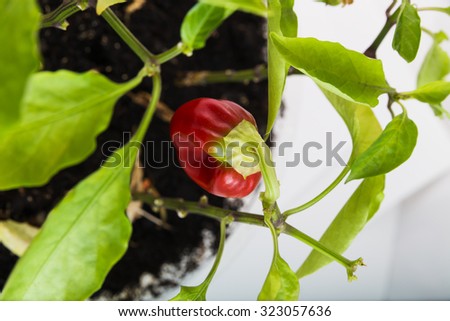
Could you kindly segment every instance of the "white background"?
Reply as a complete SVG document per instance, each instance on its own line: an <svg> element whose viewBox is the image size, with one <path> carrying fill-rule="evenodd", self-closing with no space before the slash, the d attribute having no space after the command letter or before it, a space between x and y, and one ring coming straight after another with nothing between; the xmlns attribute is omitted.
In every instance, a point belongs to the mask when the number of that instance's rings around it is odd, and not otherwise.
<svg viewBox="0 0 450 321"><path fill-rule="evenodd" d="M279 302L275 303L259 302L232 302L228 301L204 302L177 302L109 301L50 301L44 302L24 301L20 302L10 301L0 303L2 311L2 317L6 316L7 320L61 321L62 317L66 321L93 320L162 320L166 321L189 320L231 320L242 321L275 319L268 316L271 312L276 314L287 310L286 315L276 316L277 321L289 321L299 319L337 321L360 321L363 314L365 321L394 320L409 320L414 319L440 321L446 321L450 318L449 302L337 302L311 301L306 303L300 302ZM328 316L309 316L310 310L312 315L320 311L318 306L323 307L322 312L328 311L332 314ZM142 314L137 311L137 316L131 316L127 310L128 318L123 314L126 309L139 309ZM222 316L217 316L220 310ZM271 310L275 307L275 311Z"/></svg>
<svg viewBox="0 0 450 321"><path fill-rule="evenodd" d="M344 255L352 260L362 256L367 266L357 271L358 280L351 283L347 282L345 269L336 263L332 263L318 272L301 280L301 300L410 300L450 300L450 212L448 208L450 193L450 121L437 119L427 105L411 101L407 103L409 115L417 124L419 131L418 145L409 161L388 175L385 201L378 212ZM312 82L305 77L295 76L288 79L285 94L286 111L276 124L275 131L278 141L294 141L296 147L283 157L276 157L282 192L279 203L282 210L298 206L321 192L341 170L341 166L309 168L303 165L288 169L283 163L292 159L292 152L299 152L306 142L315 141L325 145L325 132L333 132L333 141L348 140L343 153L347 156L352 148L346 126ZM272 255L272 244L269 231L256 227L241 225L234 227L226 245L222 262L208 292L208 300L255 300L267 274ZM371 43L385 22L385 11L391 0L355 0L353 5L345 7L327 7L312 0L295 1L299 20L299 36L339 42L348 48L363 52ZM305 212L291 218L290 223L317 239L357 186L357 182L339 186L321 202ZM432 40L424 33L419 54L413 63L408 64L391 49L392 30L381 46L378 55L383 61L389 83L399 91L415 89L417 73ZM292 238L281 236L281 254L295 271L311 250ZM445 30L450 35L450 18L440 13L422 12L422 25L433 31ZM212 260L182 282L186 285L195 285L201 282L212 264ZM390 117L386 109L386 98L382 96L375 112L384 126ZM450 0L412 0L418 6L450 6ZM247 199L245 211L262 212L255 194ZM173 296L179 289L174 289L161 300ZM450 110L449 100L443 106ZM322 157L324 153L310 156Z"/></svg>

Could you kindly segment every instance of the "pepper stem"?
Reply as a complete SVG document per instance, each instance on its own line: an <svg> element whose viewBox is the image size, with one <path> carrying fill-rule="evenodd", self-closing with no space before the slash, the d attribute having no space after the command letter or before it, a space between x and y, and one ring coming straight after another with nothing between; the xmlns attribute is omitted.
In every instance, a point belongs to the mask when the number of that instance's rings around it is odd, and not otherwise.
<svg viewBox="0 0 450 321"><path fill-rule="evenodd" d="M248 176L257 172L261 172L266 189L261 195L261 201L269 206L274 205L280 194L279 183L276 174L275 168L270 149L266 144L258 132L254 124L244 119L224 137L222 142L224 145L221 149L222 158L214 154L209 154L212 156L231 165L234 169L244 177Z"/></svg>
<svg viewBox="0 0 450 321"><path fill-rule="evenodd" d="M265 192L261 193L260 197L263 202L271 205L275 204L280 195L280 187L279 182L276 175L275 166L272 157L270 149L263 141L258 145L257 152L259 159L259 165L266 189Z"/></svg>

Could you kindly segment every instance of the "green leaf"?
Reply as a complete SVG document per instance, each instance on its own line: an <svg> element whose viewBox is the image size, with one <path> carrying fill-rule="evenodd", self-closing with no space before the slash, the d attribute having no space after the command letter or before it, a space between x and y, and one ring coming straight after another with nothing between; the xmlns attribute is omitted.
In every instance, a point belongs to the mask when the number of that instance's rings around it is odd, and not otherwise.
<svg viewBox="0 0 450 321"><path fill-rule="evenodd" d="M355 179L375 176L387 173L398 167L410 157L413 151L417 141L418 131L416 126L413 121L408 118L406 113L402 113L394 118L386 127L379 137L368 149L357 158L351 167L351 172L347 180L348 181Z"/></svg>
<svg viewBox="0 0 450 321"><path fill-rule="evenodd" d="M100 288L107 274L115 263L119 260L126 251L131 232L131 224L125 214L125 210L131 198L129 187L132 167L125 164L133 164L138 150L128 145L116 152L110 157L111 161L121 159L120 165L115 167L103 167L78 184L74 189L70 191L57 207L51 211L42 228L25 253L16 265L6 284L1 297L2 300L85 300Z"/></svg>
<svg viewBox="0 0 450 321"><path fill-rule="evenodd" d="M279 23L280 30L282 35L286 37L296 37L298 30L298 19L296 14L294 10L294 6L295 0L269 0L279 4L279 10L281 10L281 14L278 19L278 23L275 21L275 25L272 31L276 32L277 26ZM271 17L268 19L271 20L274 14L273 10L271 8Z"/></svg>
<svg viewBox="0 0 450 321"><path fill-rule="evenodd" d="M450 118L450 113L440 104L430 104L430 106L433 111L435 115L441 118L443 118L444 114L447 118Z"/></svg>
<svg viewBox="0 0 450 321"><path fill-rule="evenodd" d="M353 143L352 154L349 163L352 163L355 158L356 158L369 148L372 144L380 135L382 131L382 128L372 110L366 105L356 103L346 100L335 94L322 88L322 90L327 98L339 114L344 121L350 133Z"/></svg>
<svg viewBox="0 0 450 321"><path fill-rule="evenodd" d="M418 75L417 83L417 87L421 87L431 82L440 80L444 80L445 76L450 73L450 58L446 51L441 48L440 43L448 39L447 35L442 31L435 34L433 43L424 60ZM430 104L430 106L434 112L436 116L442 117L444 114L450 117L450 114L439 104Z"/></svg>
<svg viewBox="0 0 450 321"><path fill-rule="evenodd" d="M19 105L25 89L28 78L31 74L39 68L38 40L38 33L40 21L40 13L34 0L24 0L18 1L0 0L0 41L2 48L0 51L0 62L1 66L0 71L0 129L8 126L19 118L20 112Z"/></svg>
<svg viewBox="0 0 450 321"><path fill-rule="evenodd" d="M373 178L369 178L362 183L347 202L330 225L320 240L322 244L340 254L345 251L370 218L376 213L383 198L384 182L384 176L380 176ZM353 149L349 165L370 147L375 140L380 136L382 129L372 110L368 106L349 101L327 90L322 88L325 95L344 121L350 133L353 143ZM299 278L313 273L331 262L331 259L313 250L311 253L296 273Z"/></svg>
<svg viewBox="0 0 450 321"><path fill-rule="evenodd" d="M420 87L426 84L434 81L443 80L446 75L450 73L450 60L449 56L446 51L441 48L440 44L442 41L447 39L447 36L442 32L440 32L434 36L434 41L423 62L420 70L418 76L417 82L417 86Z"/></svg>
<svg viewBox="0 0 450 321"><path fill-rule="evenodd" d="M298 300L299 292L299 283L296 274L282 258L277 254L273 261L268 275L265 281L262 289L258 297L258 300L263 301L294 301Z"/></svg>
<svg viewBox="0 0 450 321"><path fill-rule="evenodd" d="M123 3L127 1L128 0L98 0L97 3L96 7L96 11L97 15L100 15L109 7L119 3Z"/></svg>
<svg viewBox="0 0 450 321"><path fill-rule="evenodd" d="M395 50L408 62L410 62L414 60L417 54L419 48L421 37L421 21L416 8L407 1L404 1L398 18L392 45Z"/></svg>
<svg viewBox="0 0 450 321"><path fill-rule="evenodd" d="M206 301L206 295L207 287L206 285L205 287L203 283L198 286L181 286L181 289L179 293L173 298L169 301Z"/></svg>
<svg viewBox="0 0 450 321"><path fill-rule="evenodd" d="M386 82L381 60L369 58L362 54L345 48L341 44L332 42L322 41L312 38L285 38L271 32L271 37L278 51L283 57L287 63L293 66L310 77L323 88L351 101L357 102L374 106L378 105L378 96L383 93L391 92L392 90Z"/></svg>
<svg viewBox="0 0 450 321"><path fill-rule="evenodd" d="M95 150L96 144L96 136L107 128L110 121L115 103L121 96L140 83L142 75L124 84L116 84L99 74L94 72L79 74L67 71L43 72L35 74L30 78L30 82L21 105L22 116L18 122L0 133L0 139L2 143L0 147L0 167L2 171L0 178L0 191L25 186L39 186L44 184L58 171L69 166L79 163Z"/></svg>
<svg viewBox="0 0 450 321"><path fill-rule="evenodd" d="M350 198L324 233L320 239L320 243L332 250L338 253L343 253L350 245L353 240L377 211L384 197L385 176L381 175L376 177L365 179L359 186ZM333 260L316 251L312 251L297 272L297 274L300 278L313 273L328 264Z"/></svg>
<svg viewBox="0 0 450 321"><path fill-rule="evenodd" d="M271 13L268 18L268 33L269 37L268 42L268 97L269 104L268 113L268 122L265 137L267 138L272 129L280 107L286 79L288 72L290 66L286 63L281 55L276 49L270 36L271 32L288 37L296 37L298 26L297 17L293 9L294 1L292 0L268 0L269 9ZM284 68L280 68L280 66L284 66Z"/></svg>
<svg viewBox="0 0 450 321"><path fill-rule="evenodd" d="M226 8L230 10L238 10L258 15L265 17L267 14L267 8L262 0L199 0L199 2L216 6Z"/></svg>
<svg viewBox="0 0 450 321"><path fill-rule="evenodd" d="M225 19L229 17L234 11L234 10L224 8L203 3L197 3L186 15L181 26L181 36L183 44L188 48L186 50L189 55L194 50L200 49L204 47L207 40L213 31L215 31Z"/></svg>
<svg viewBox="0 0 450 321"><path fill-rule="evenodd" d="M422 102L433 104L439 104L447 98L450 93L450 82L442 81L434 81L423 86L413 91L403 93L399 93L401 97L410 98L414 98Z"/></svg>

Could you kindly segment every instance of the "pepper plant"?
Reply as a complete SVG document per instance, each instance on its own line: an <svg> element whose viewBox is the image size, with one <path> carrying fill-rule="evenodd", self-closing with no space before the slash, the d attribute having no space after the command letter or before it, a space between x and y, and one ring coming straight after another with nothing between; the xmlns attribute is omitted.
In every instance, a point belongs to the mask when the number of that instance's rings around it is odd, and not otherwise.
<svg viewBox="0 0 450 321"><path fill-rule="evenodd" d="M82 162L94 151L96 136L108 127L116 101L148 77L153 81L150 103L134 135L127 144L113 153L104 165L73 188L52 211L14 268L1 295L2 300L85 300L100 288L108 272L126 251L131 233L131 224L124 212L132 199L147 202L156 212L164 210L209 217L220 222L220 240L215 262L205 281L195 287L183 287L174 300L206 300L208 287L219 264L224 246L227 225L237 223L257 225L271 233L273 240L273 258L271 267L257 297L261 300L298 300L300 279L334 261L342 265L349 280L354 280L357 267L365 264L361 258L348 259L342 254L377 211L382 201L386 175L407 160L413 152L418 134L417 127L408 115L407 100L415 99L429 105L438 117L449 116L441 104L450 92L450 83L444 79L450 71L450 57L440 46L448 37L443 31L434 33L421 26L420 14L425 11L450 15L450 8L417 8L411 0L394 1L386 11L387 19L379 34L364 54L351 50L340 44L297 35L297 16L293 10L294 0L200 0L185 16L181 26L179 43L167 51L157 54L150 52L118 18L110 7L126 0L64 0L54 12L42 13L34 0L0 0L0 77L2 84L0 88L0 190L44 185L60 170ZM261 213L247 213L210 206L204 197L200 201L165 198L147 193L130 193L130 177L138 152L134 145L143 141L159 101L164 63L180 55L190 56L205 46L209 37L220 24L237 10L267 18L267 66L262 66L258 73L268 80L268 124L263 137L258 134L256 122L251 114L235 103L201 97L182 106L176 111L170 126L171 137L187 175L208 192L225 197L243 197L255 189L262 177ZM348 128L354 145L351 156L341 173L323 192L304 204L288 209L277 203L281 190L266 142L279 112L286 78L291 73L301 74L315 82ZM41 71L37 32L42 28L70 28L65 19L84 10L96 10L142 61L142 69L132 80L116 84L95 71L77 73L65 70L51 72ZM306 210L321 200L345 179L362 181L318 241L288 223L292 215ZM390 86L385 76L382 61L377 59L377 50L391 29L395 29L391 47L409 63L415 59L422 35L432 37L434 42L424 61L417 80L417 87L400 91ZM312 251L300 267L292 267L280 256L277 236L284 233L311 247ZM379 95L388 95L386 111L392 114L392 120L383 130L371 109L379 105ZM235 72L234 77L222 77L222 81L252 81L252 69ZM337 0L319 0L327 5L350 5L353 1ZM392 105L400 105L401 113L394 113ZM227 148L236 143L246 148ZM0 222L5 229L14 223ZM8 239L0 239L8 246Z"/></svg>

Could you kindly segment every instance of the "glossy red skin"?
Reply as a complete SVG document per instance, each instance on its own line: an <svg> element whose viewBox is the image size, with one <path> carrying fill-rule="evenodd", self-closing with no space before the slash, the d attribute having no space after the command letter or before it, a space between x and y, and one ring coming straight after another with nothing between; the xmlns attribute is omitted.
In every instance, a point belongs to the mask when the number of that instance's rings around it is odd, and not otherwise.
<svg viewBox="0 0 450 321"><path fill-rule="evenodd" d="M180 164L191 179L208 192L217 196L239 198L245 197L255 189L261 178L261 172L250 175L245 178L230 166L226 166L221 162L207 154L205 144L218 141L227 134L243 120L247 120L256 126L256 121L251 114L240 106L230 101L207 98L198 98L186 103L176 110L170 124L170 135L177 152Z"/></svg>

